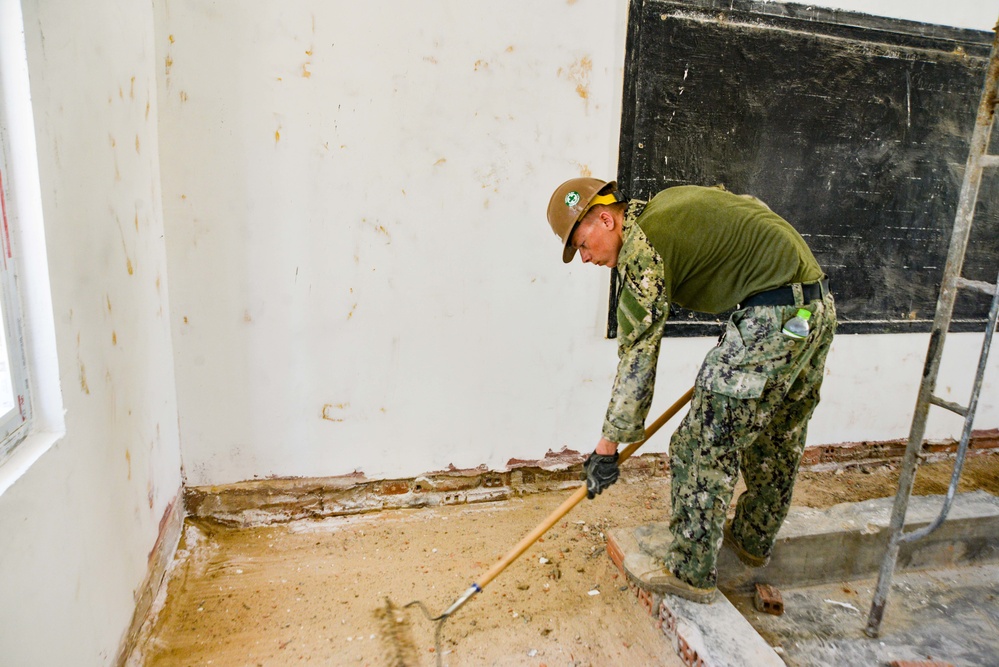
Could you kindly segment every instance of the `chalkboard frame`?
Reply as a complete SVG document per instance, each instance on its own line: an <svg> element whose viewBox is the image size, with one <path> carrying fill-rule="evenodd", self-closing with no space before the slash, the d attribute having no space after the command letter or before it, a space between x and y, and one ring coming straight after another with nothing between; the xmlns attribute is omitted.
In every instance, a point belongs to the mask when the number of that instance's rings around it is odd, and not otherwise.
<svg viewBox="0 0 999 667"><path fill-rule="evenodd" d="M930 331L940 278L992 36L989 32L952 28L787 3L720 0L630 0L617 181L627 196L644 199L670 185L723 183L731 190L759 195L800 230L827 271L837 298L841 333L897 333ZM836 73L813 72L795 60L811 48L836 60L838 47L850 52L838 61L851 67L849 84L873 96L860 102L860 111L886 112L870 128L858 119L857 132L881 132L874 142L883 153L866 159L892 163L895 179L931 180L931 208L915 192L888 180L882 193L831 192L819 216L798 203L813 196L807 186L782 192L767 181L768 172L779 177L786 155L779 131L814 133L814 137L788 137L798 148L822 140L814 127L793 127L798 114L814 114L812 108L801 110L802 89L812 85L835 92ZM778 83L754 82L746 71L736 77L755 92L745 94L755 106L773 105L755 114L779 134L763 141L747 132L745 145L702 148L679 128L670 139L689 149L678 159L687 163L662 167L648 155L657 152L654 123L668 113L683 115L684 88L692 100L695 83L678 65L692 58L725 57L718 44L740 51L745 68L761 67L756 52L787 53L763 62L762 74L787 71L799 78ZM992 213L999 210L999 187L986 178L980 196L977 223L964 275L994 283L999 234ZM883 243L869 217L858 216L855 230L839 225L840 244L819 242L831 217L871 202L856 199L877 196L889 201L875 221L887 220L884 233L903 236ZM727 314L708 316L675 308L666 327L669 336L716 335ZM959 300L950 331L983 331L989 300L973 296ZM845 143L828 153L844 161L850 154L850 124L845 105L832 119ZM698 103L725 107L726 79L716 77L713 90L702 90ZM616 337L617 275L611 271L607 337ZM701 128L688 112L686 131L691 135L718 127L726 116L717 114ZM899 133L914 137L913 121L924 125L947 124L947 135L930 130L905 144ZM921 84L928 90L920 92L928 108L912 110L913 87ZM742 122L745 111L736 103L722 110ZM900 129L903 84L909 126ZM739 68L740 59L728 57L723 66ZM905 173L906 159L912 163L913 177ZM870 253L885 250L884 263ZM866 237L854 242L842 242L852 236ZM928 208L915 213L904 208Z"/></svg>

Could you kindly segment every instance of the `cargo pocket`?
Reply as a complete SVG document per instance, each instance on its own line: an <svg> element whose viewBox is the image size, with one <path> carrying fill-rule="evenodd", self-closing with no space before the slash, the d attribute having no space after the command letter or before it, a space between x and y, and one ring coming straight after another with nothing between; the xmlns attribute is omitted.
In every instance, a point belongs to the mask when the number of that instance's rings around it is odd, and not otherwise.
<svg viewBox="0 0 999 667"><path fill-rule="evenodd" d="M766 385L767 379L766 375L740 370L731 370L727 372L725 371L716 372L707 377L705 384L706 388L712 392L733 398L746 400L759 398L762 394Z"/></svg>

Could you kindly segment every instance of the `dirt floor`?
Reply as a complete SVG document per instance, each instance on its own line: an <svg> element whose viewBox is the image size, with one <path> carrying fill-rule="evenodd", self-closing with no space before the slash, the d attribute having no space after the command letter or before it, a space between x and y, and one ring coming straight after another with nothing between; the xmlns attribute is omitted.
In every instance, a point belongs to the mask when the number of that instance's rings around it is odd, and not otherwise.
<svg viewBox="0 0 999 667"><path fill-rule="evenodd" d="M202 665L276 666L301 664L393 666L435 665L434 626L415 608L399 608L412 600L422 600L434 615L444 610L478 577L567 497L567 492L528 496L501 502L382 512L352 517L234 529L189 520L166 586L128 664L155 667ZM596 500L584 502L444 624L441 645L444 664L551 667L681 665L664 638L640 607L605 553L604 534L609 528L663 521L668 515L668 477L621 481ZM897 465L882 465L860 469L800 473L793 503L815 508L895 494ZM960 491L981 489L999 495L999 455L969 458ZM920 468L915 494L945 493L953 464L945 461Z"/></svg>

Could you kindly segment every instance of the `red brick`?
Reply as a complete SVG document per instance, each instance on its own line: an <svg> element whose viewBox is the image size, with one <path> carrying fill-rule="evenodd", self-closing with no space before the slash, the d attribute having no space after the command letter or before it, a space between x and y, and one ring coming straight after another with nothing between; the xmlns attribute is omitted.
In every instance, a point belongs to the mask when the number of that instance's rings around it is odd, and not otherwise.
<svg viewBox="0 0 999 667"><path fill-rule="evenodd" d="M606 541L606 549L608 555L620 571L626 576L623 565L624 554L612 535L608 535Z"/></svg>
<svg viewBox="0 0 999 667"><path fill-rule="evenodd" d="M774 615L782 615L784 612L784 606L782 596L779 590L775 587L769 584L756 583L755 588L756 589L754 601L755 606L758 611Z"/></svg>
<svg viewBox="0 0 999 667"><path fill-rule="evenodd" d="M383 495L397 495L409 492L410 488L408 482L404 481L390 481L381 483L379 487L379 493Z"/></svg>

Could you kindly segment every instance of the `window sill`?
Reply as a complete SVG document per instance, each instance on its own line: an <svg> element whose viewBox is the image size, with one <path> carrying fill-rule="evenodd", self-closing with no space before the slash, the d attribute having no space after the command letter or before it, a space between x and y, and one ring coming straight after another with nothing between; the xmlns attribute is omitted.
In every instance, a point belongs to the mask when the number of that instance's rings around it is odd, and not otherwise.
<svg viewBox="0 0 999 667"><path fill-rule="evenodd" d="M0 465L0 497L11 487L55 444L63 437L64 433L60 432L38 432L31 434L17 446L13 453Z"/></svg>

